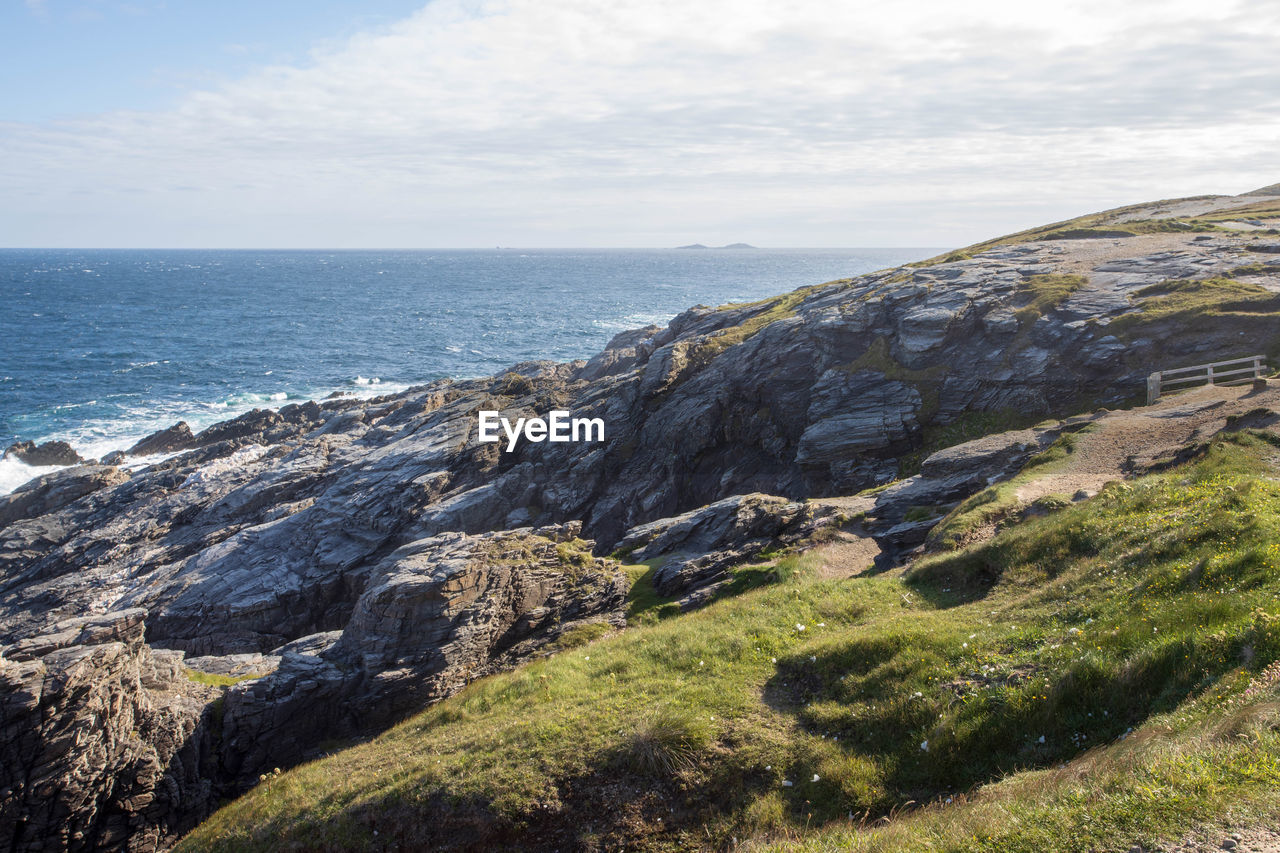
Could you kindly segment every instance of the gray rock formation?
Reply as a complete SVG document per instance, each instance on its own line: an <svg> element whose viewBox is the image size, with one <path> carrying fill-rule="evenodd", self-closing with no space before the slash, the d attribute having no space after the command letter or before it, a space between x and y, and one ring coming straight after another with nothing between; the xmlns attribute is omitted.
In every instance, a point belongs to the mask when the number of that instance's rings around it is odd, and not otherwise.
<svg viewBox="0 0 1280 853"><path fill-rule="evenodd" d="M634 528L625 535L617 547L630 561L645 561L660 558L653 580L656 591L663 596L681 595L710 586L725 579L727 569L757 557L764 551L788 546L810 537L820 528L838 523L836 510L832 507L795 502L769 495L753 494L730 497L676 517L660 519Z"/></svg>
<svg viewBox="0 0 1280 853"><path fill-rule="evenodd" d="M54 512L83 497L104 488L122 483L129 479L129 474L115 467L109 466L81 465L60 470L34 478L8 495L0 496L0 528L18 520L42 516Z"/></svg>
<svg viewBox="0 0 1280 853"><path fill-rule="evenodd" d="M208 751L201 735L214 691L191 682L181 673L181 653L154 651L143 642L143 611L126 609L105 616L67 620L50 631L4 648L0 663L0 845L12 851L109 850L147 851L161 849L205 816L214 802L202 758Z"/></svg>
<svg viewBox="0 0 1280 853"><path fill-rule="evenodd" d="M1047 447L1062 433L1062 425L1055 425L1047 428L1018 430L988 436L959 444L932 454L922 462L920 474L901 480L878 493L867 510L869 529L889 559L922 543L941 516L941 510L949 509L961 500L1000 480L1006 479L1019 471L1032 455ZM940 510L923 518L909 518L913 511Z"/></svg>
<svg viewBox="0 0 1280 853"><path fill-rule="evenodd" d="M50 441L37 445L31 441L12 444L2 455L6 458L12 457L32 466L63 466L79 464L84 461L66 441Z"/></svg>
<svg viewBox="0 0 1280 853"><path fill-rule="evenodd" d="M187 449L194 446L196 442L188 424L183 420L174 425L144 438L136 443L126 451L126 455L142 456L171 453Z"/></svg>
<svg viewBox="0 0 1280 853"><path fill-rule="evenodd" d="M1022 423L1134 399L1152 370L1246 355L1273 338L1278 314L1257 290L1280 291L1280 270L1257 263L1275 240L1241 233L1176 231L1110 238L1143 211L1130 208L1094 222L984 247L930 264L903 267L807 288L756 304L689 309L666 325L622 333L591 361L524 363L492 378L429 384L373 401L344 397L253 412L196 433L177 425L147 438L114 462L150 453L177 453L130 476L110 466L80 465L36 481L0 502L0 642L28 649L3 665L11 686L2 731L25 752L66 747L56 761L141 754L134 740L59 739L96 701L98 685L139 720L160 707L161 664L183 651L201 671L234 676L270 673L229 690L216 771L203 779L244 782L258 768L304 755L314 739L390 719L540 647L575 618L616 618L622 603L618 577L576 545L509 529L579 522L602 554L620 544L665 558L662 589L677 591L714 584L727 565L823 523L824 513L804 499L851 495L897 479L903 455L931 441L938 428L985 411ZM889 554L917 544L933 521L910 510L953 503L1013 469L1051 437L1046 431L1021 431L932 455L918 476L840 505L860 513ZM115 792L121 784L90 773L54 812L23 791L7 813L23 839L98 839L161 839L188 814L149 771L151 793L177 818L155 818L130 782L127 817ZM476 439L476 412L483 407L516 419L562 409L606 423L602 443L522 443L513 453ZM1159 310L1169 279L1220 279L1248 268L1230 312ZM64 620L101 617L109 624L145 610L145 636L99 643L76 640L40 653L22 644L65 633ZM139 731L167 773L195 711ZM58 698L53 723L38 727L21 693ZM6 760L0 785L16 792L33 768ZM1180 201L1196 214L1249 203L1248 198ZM565 570L560 550L577 555L578 569ZM508 546L529 555L513 561L501 555Z"/></svg>
<svg viewBox="0 0 1280 853"><path fill-rule="evenodd" d="M557 527L470 536L453 532L410 543L392 552L377 565L345 628L281 649L280 667L269 676L235 687L227 693L222 759L230 777L243 786L265 768L290 765L321 740L379 731L408 713L454 693L472 679L514 665L554 639L567 628L586 620L623 625L628 585L616 563L591 556L591 543L576 539L580 524Z"/></svg>

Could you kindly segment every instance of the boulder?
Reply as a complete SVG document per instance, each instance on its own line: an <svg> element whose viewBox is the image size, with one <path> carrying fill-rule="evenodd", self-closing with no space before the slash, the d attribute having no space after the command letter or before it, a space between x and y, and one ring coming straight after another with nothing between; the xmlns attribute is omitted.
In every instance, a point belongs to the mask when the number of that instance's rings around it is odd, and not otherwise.
<svg viewBox="0 0 1280 853"><path fill-rule="evenodd" d="M4 453L4 458L14 458L28 465L36 467L77 465L85 461L66 441L49 441L36 445L32 440L12 444Z"/></svg>
<svg viewBox="0 0 1280 853"><path fill-rule="evenodd" d="M142 439L129 448L125 453L131 456L145 456L159 454L166 454L188 449L196 445L195 437L186 421L180 421L172 426L154 433Z"/></svg>

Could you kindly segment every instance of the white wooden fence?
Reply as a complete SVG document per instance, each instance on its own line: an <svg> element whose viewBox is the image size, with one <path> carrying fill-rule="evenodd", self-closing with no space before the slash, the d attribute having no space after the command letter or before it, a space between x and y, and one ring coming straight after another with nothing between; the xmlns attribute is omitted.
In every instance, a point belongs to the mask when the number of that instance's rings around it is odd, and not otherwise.
<svg viewBox="0 0 1280 853"><path fill-rule="evenodd" d="M1247 383L1263 376L1266 370L1265 355L1255 355L1236 359L1152 373L1147 380L1147 405L1157 401L1165 390L1174 385L1173 390L1183 390L1193 383L1204 383L1223 386Z"/></svg>

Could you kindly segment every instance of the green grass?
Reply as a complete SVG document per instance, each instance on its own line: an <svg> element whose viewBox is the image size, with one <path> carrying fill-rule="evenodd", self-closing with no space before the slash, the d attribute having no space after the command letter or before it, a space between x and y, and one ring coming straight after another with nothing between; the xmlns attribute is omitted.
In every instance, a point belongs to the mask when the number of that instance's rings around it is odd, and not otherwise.
<svg viewBox="0 0 1280 853"><path fill-rule="evenodd" d="M1095 498L1019 524L982 544L919 562L908 576L820 580L813 551L779 580L678 617L653 621L477 683L373 740L270 779L220 811L182 842L181 850L355 849L463 845L670 850L731 847L736 839L805 849L1026 850L1128 849L1130 843L1174 836L1230 806L1241 814L1269 814L1277 804L1276 668L1266 669L1280 654L1280 484L1273 477L1274 437L1239 432L1179 468L1106 490ZM1047 452L1043 465L1069 463L1069 448Z"/></svg>
<svg viewBox="0 0 1280 853"><path fill-rule="evenodd" d="M663 563L663 558L655 558L638 564L624 565L623 569L631 580L627 616L628 625L651 624L667 617L679 614L680 609L673 598L660 596L654 587L653 580L659 566Z"/></svg>
<svg viewBox="0 0 1280 853"><path fill-rule="evenodd" d="M921 431L921 447L899 457L899 477L904 478L919 473L923 462L928 456L940 450L989 435L1014 430L1027 428L1042 422L1040 416L1007 408L992 411L967 411L954 421L946 424L927 423Z"/></svg>
<svg viewBox="0 0 1280 853"><path fill-rule="evenodd" d="M1273 358L1280 354L1280 296L1256 284L1225 277L1198 280L1170 280L1140 289L1134 295L1136 310L1113 319L1107 329L1122 340L1130 341L1140 338L1162 340L1176 328L1196 327L1198 334L1221 340L1240 340L1242 354L1260 352Z"/></svg>
<svg viewBox="0 0 1280 853"><path fill-rule="evenodd" d="M1089 425L1075 432L1062 435L1043 451L1031 457L1016 476L993 485L964 500L943 519L930 533L930 542L936 547L953 549L965 544L977 530L1008 519L1021 505L1016 495L1019 487L1032 480L1065 466L1074 452L1082 433L1092 432L1096 427Z"/></svg>
<svg viewBox="0 0 1280 853"><path fill-rule="evenodd" d="M245 681L262 677L261 674L250 674L235 676L207 673L197 670L184 667L183 672L187 679L196 683L218 687L228 687Z"/></svg>
<svg viewBox="0 0 1280 853"><path fill-rule="evenodd" d="M1066 274L1047 274L1030 276L1019 286L1019 295L1024 303L1016 313L1020 316L1023 312L1029 312L1038 317L1059 306L1074 292L1087 285L1088 280L1085 276Z"/></svg>
<svg viewBox="0 0 1280 853"><path fill-rule="evenodd" d="M1193 198L1126 206L1044 225L988 240L925 260L907 266L918 267L967 259L990 250L1040 240L1099 238L1124 238L1149 234L1191 232L1232 232L1230 228L1220 226L1220 222L1247 219L1280 217L1280 210L1274 200L1266 200L1240 208L1213 211L1192 217L1160 217L1140 219L1126 219L1131 215L1155 208L1164 203L1194 200Z"/></svg>

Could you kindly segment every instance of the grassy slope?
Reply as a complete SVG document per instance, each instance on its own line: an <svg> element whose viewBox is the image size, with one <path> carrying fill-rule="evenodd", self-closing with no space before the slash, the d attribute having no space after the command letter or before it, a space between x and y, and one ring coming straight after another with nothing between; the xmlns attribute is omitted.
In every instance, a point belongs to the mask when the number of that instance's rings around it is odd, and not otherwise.
<svg viewBox="0 0 1280 853"><path fill-rule="evenodd" d="M1219 444L1199 460L1005 531L992 541L919 563L910 576L816 580L817 554L790 561L785 580L723 600L692 614L656 620L635 613L637 627L480 682L372 741L284 773L221 810L183 842L182 850L353 849L408 845L684 848L731 846L735 838L792 849L1027 850L1127 849L1130 843L1174 835L1231 807L1243 816L1276 811L1280 745L1270 720L1280 647L1280 489L1274 478L1272 440L1251 435Z"/></svg>
<svg viewBox="0 0 1280 853"><path fill-rule="evenodd" d="M1071 239L1101 237L1121 238L1146 234L1199 232L1234 232L1233 228L1220 224L1241 220L1259 219L1268 220L1280 217L1280 202L1273 198L1263 198L1247 206L1231 207L1224 203L1223 207L1193 216L1156 216L1145 218L1152 211L1162 206L1204 197L1192 197L1125 206L1036 227L985 241L909 265L920 266L963 260L992 249L1038 240ZM1275 229L1246 232L1261 235L1277 233Z"/></svg>

